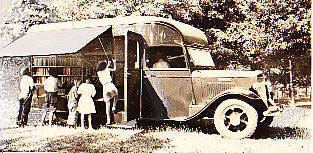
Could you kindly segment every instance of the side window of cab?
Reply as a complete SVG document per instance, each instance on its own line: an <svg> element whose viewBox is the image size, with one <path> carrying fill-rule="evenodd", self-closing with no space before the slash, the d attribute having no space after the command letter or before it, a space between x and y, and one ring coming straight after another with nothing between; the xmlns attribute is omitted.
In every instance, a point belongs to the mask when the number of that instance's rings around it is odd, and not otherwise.
<svg viewBox="0 0 313 153"><path fill-rule="evenodd" d="M146 65L148 68L159 69L181 68L186 68L187 66L185 59L185 57L183 51L181 47L158 46L156 47L151 47L146 50L146 56L145 54L146 60Z"/></svg>

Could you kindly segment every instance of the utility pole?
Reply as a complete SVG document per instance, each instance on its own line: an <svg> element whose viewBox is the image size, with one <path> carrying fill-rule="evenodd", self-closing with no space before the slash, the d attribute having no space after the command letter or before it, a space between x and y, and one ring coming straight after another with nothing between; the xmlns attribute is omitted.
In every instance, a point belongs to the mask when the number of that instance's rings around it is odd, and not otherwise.
<svg viewBox="0 0 313 153"><path fill-rule="evenodd" d="M290 106L294 108L295 106L295 101L293 91L293 84L292 69L292 65L291 58L290 56L289 63L289 68L290 82L290 88L289 92L290 90L290 95L291 101L290 102Z"/></svg>

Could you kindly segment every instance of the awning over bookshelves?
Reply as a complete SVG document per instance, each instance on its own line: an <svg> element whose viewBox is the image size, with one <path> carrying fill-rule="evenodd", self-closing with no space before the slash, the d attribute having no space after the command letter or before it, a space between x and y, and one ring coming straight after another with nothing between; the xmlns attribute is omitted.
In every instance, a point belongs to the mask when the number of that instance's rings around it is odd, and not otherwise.
<svg viewBox="0 0 313 153"><path fill-rule="evenodd" d="M40 32L28 33L7 46L3 48L0 48L0 57L11 56L20 56L41 55L62 54L71 53L75 53L99 35L104 32L112 26L104 26L102 27L82 28L72 29L68 29L52 31L44 31Z"/></svg>

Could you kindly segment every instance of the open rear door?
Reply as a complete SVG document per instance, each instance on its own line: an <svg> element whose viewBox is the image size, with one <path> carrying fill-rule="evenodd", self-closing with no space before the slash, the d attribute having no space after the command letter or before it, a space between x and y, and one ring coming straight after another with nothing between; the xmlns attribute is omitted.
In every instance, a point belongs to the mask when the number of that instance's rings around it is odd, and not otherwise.
<svg viewBox="0 0 313 153"><path fill-rule="evenodd" d="M127 32L127 36L125 38L125 49L124 82L124 96L125 102L124 109L126 114L124 117L124 121L129 121L140 118L141 116L141 106L142 98L141 100L142 90L142 81L143 75L141 59L143 55L143 51L145 48L146 44L142 36L136 33L132 32L128 31L130 32Z"/></svg>

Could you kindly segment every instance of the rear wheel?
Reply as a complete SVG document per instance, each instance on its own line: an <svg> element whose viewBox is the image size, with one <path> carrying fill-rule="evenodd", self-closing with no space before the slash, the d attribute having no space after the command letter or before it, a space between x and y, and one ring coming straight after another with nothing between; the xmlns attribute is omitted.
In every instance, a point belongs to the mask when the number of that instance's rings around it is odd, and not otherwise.
<svg viewBox="0 0 313 153"><path fill-rule="evenodd" d="M217 130L222 136L230 138L240 139L248 137L252 135L255 131L257 126L258 120L258 114L257 112L252 106L241 100L235 99L228 99L224 101L217 107L217 108L214 115L214 124Z"/></svg>

